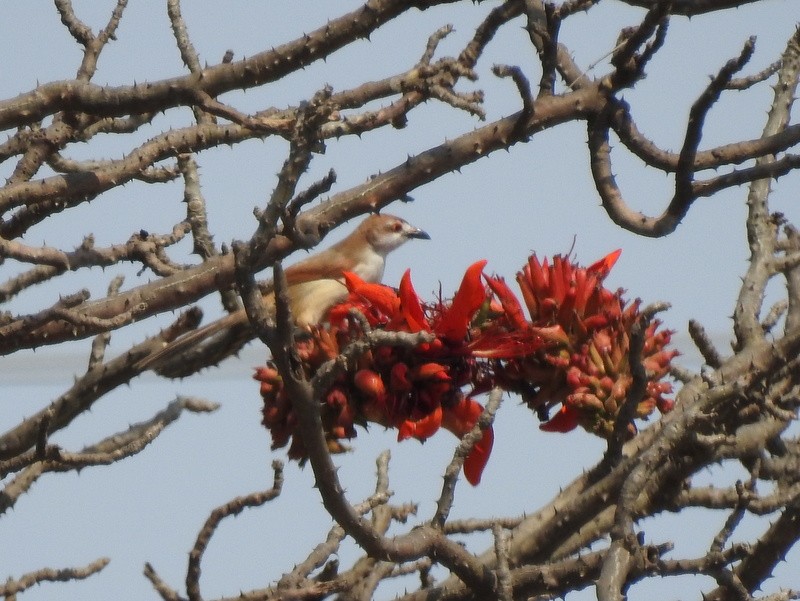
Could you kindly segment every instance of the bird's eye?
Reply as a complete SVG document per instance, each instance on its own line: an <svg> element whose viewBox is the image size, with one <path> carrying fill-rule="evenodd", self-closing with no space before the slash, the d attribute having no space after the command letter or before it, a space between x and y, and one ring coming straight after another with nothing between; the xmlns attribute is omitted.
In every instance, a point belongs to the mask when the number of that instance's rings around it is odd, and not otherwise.
<svg viewBox="0 0 800 601"><path fill-rule="evenodd" d="M391 226L392 231L395 232L400 232L402 229L402 224L399 222L394 222Z"/></svg>

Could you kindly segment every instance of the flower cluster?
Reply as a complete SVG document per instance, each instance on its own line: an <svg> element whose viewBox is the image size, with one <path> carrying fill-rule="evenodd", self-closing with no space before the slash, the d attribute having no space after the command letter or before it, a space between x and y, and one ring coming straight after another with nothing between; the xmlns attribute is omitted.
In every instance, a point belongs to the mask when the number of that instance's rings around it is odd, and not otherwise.
<svg viewBox="0 0 800 601"><path fill-rule="evenodd" d="M620 289L613 293L601 284L620 255L619 249L585 269L560 256L540 262L534 254L516 277L533 326L548 333L555 343L513 361L505 362L496 375L506 389L518 392L532 409L545 419L553 406L562 405L555 416L540 427L545 431L566 432L580 425L589 431L604 437L611 435L620 405L625 401L632 382L629 358L631 330L639 318L639 300L627 305ZM672 392L671 384L661 381L668 373L671 360L678 354L676 350L666 350L672 331L659 329L660 321L652 320L644 334L644 347L640 358L648 378L646 396L637 403L636 416L645 419L657 407L662 414L672 409L672 401L664 396ZM488 281L505 303L508 312L522 313L514 296L500 291L504 283ZM630 433L635 433L634 424L629 424Z"/></svg>
<svg viewBox="0 0 800 601"><path fill-rule="evenodd" d="M339 373L320 401L323 425L331 452L343 451L342 440L356 436L355 425L377 424L398 430L398 440L413 438L423 441L443 427L460 438L474 427L484 408L472 398L496 386L518 394L545 420L542 430L566 432L579 425L598 435L608 436L632 382L629 359L630 333L639 316L639 301L627 305L620 291L610 292L601 284L620 254L618 250L585 269L561 256L540 263L534 254L517 277L525 309L502 278L484 275L485 260L470 265L454 298L422 304L406 271L398 289L365 282L352 273L344 273L350 295L345 302L330 309L327 326L314 329L298 345L297 350L307 377L312 378L322 364L339 355L341 350L366 336L358 320L351 319L355 309L371 327L389 332L426 333L429 341L414 345L398 342L372 346L358 356L346 372ZM289 457L303 460L306 454L290 401L276 369L264 366L256 371L264 400L263 423L271 431L274 449L290 444ZM637 403L636 417L645 418L657 408L664 413L671 408L670 384L662 381L676 352L666 349L671 335L655 320L647 327L642 361L648 377L646 397ZM490 454L494 435L489 426L464 462L467 481L477 485ZM548 420L549 411L560 404L558 412Z"/></svg>

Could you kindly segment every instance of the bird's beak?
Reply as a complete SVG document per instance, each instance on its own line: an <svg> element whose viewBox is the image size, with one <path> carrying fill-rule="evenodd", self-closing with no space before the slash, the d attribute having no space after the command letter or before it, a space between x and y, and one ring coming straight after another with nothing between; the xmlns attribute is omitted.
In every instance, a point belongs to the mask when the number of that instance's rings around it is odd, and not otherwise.
<svg viewBox="0 0 800 601"><path fill-rule="evenodd" d="M430 235L426 232L418 228L411 226L406 232L406 237L410 238L423 239L427 240L431 239Z"/></svg>

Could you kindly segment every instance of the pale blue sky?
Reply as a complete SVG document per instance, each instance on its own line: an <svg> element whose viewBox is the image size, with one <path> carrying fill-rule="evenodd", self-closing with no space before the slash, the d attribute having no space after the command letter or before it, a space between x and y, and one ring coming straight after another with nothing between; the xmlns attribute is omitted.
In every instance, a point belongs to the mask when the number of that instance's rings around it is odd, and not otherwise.
<svg viewBox="0 0 800 601"><path fill-rule="evenodd" d="M0 522L0 578L41 568L80 565L107 554L113 561L102 573L75 585L44 585L24 594L26 601L67 597L137 599L157 597L140 571L149 560L172 587L183 587L188 552L209 510L235 496L271 486L271 458L268 433L259 425L260 400L249 370L265 353L255 346L241 359L181 383L147 376L99 401L91 412L53 440L73 450L151 416L179 394L198 394L223 404L217 415L184 416L140 455L109 468L46 476ZM744 187L698 202L675 233L662 241L638 238L614 226L602 210L588 171L585 126L581 123L562 126L412 192L417 202L389 209L430 232L432 241L411 243L391 257L384 281L394 285L409 266L418 292L429 297L441 285L445 294L454 290L467 264L488 258L488 270L512 278L533 249L541 256L569 250L575 237L575 254L586 264L620 246L624 251L607 282L647 301L666 300L674 305L663 320L682 334L690 317L700 320L724 344L747 251L744 234ZM679 149L688 108L720 66L738 53L749 35L759 35L750 74L777 59L800 14L792 0L773 0L712 17L672 20L666 46L649 67L649 77L625 94L642 131L663 147ZM282 498L224 523L210 545L203 564L202 592L208 599L270 584L323 538L330 523L315 492L311 472L289 464ZM507 515L535 509L601 456L602 442L580 431L561 437L538 432L536 419L510 397L497 417L495 450L478 489L460 483L453 517ZM411 13L360 43L270 87L224 97L243 112L298 103L326 83L339 90L407 69L418 59L431 32L449 22L457 31L442 42L439 54L456 54L495 1ZM248 2L204 3L186 0L183 7L190 35L204 62L215 63L231 48L237 59L291 39L360 2ZM249 236L255 228L251 208L266 202L287 145L270 140L206 152L198 158L211 227L218 243ZM0 56L11 57L0 73L1 98L33 89L37 83L73 77L81 56L49 1L4 3L0 12ZM133 182L30 232L27 242L75 246L91 231L100 246L120 241L141 228L163 233L182 217L181 185L148 186ZM480 125L477 119L432 102L411 114L407 128L328 143L327 154L316 157L304 185L335 167L338 192L427 148ZM443 432L424 445L394 442L394 435L375 429L355 440L355 452L338 460L351 500L358 501L373 490L375 456L391 447L394 501L418 500L422 518L429 516L456 439ZM163 2L131 1L114 42L103 53L94 83L125 84L183 74ZM42 407L67 388L86 361L88 340L63 350L45 349L4 358L0 365L0 432ZM479 65L480 81L459 86L486 90L489 120L519 110L515 87L489 72L493 63L520 64L535 83L536 64L520 20L498 36ZM582 67L595 62L613 47L620 27L637 23L643 12L606 0L595 9L566 22L560 33ZM727 93L709 116L702 147L759 135L772 91L765 85L746 93ZM619 152L614 155L617 175L630 204L646 212L659 214L672 193L673 181ZM700 554L726 516L704 512L679 525L671 515L645 528L650 543L677 538L675 555ZM56 294L88 287L99 297L120 269L71 273L57 289L42 287L22 295L2 310L32 311L52 303ZM74 158L119 157L135 143L100 139L68 150ZM775 184L772 205L798 223L797 174ZM113 336L109 352L116 354L169 320L167 315ZM76 12L95 29L105 23L113 1L75 1ZM654 592L658 599L697 595L690 579L676 579L669 589L634 587L630 598ZM185 109L158 116L143 137L190 121ZM783 564L770 584L800 587L800 578ZM127 269L126 288L136 285L136 269ZM2 279L19 267L10 262L0 267ZM344 567L355 554L349 546L340 555ZM203 304L209 314L219 311L213 298ZM720 484L742 476L728 470ZM0 176L8 176L13 165L0 165Z"/></svg>

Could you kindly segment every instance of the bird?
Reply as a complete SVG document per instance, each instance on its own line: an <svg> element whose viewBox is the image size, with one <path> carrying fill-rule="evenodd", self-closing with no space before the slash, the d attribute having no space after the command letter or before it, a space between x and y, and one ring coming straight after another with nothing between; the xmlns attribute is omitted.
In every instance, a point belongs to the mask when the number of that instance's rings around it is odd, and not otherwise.
<svg viewBox="0 0 800 601"><path fill-rule="evenodd" d="M352 272L366 282L380 283L383 277L387 255L411 239L430 239L429 233L394 215L379 213L366 217L351 234L330 247L286 268L287 294L292 315L298 328L307 328L323 321L329 309L347 298L348 291L344 283L343 271ZM174 340L139 362L138 368L142 370L151 369L167 377L183 377L196 371L198 363L202 366L213 364L238 351L254 337L247 314L242 308ZM275 307L274 293L264 295L265 308L274 315Z"/></svg>

